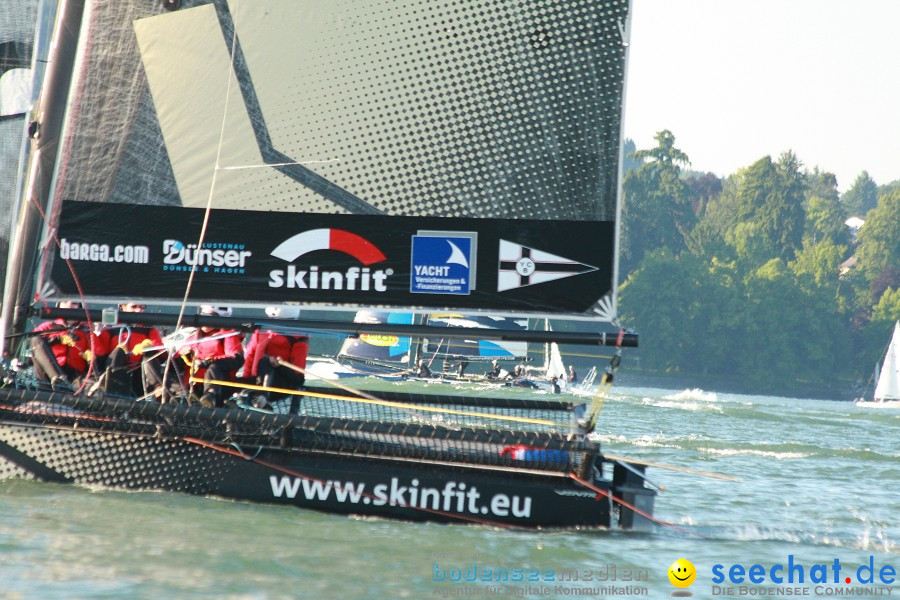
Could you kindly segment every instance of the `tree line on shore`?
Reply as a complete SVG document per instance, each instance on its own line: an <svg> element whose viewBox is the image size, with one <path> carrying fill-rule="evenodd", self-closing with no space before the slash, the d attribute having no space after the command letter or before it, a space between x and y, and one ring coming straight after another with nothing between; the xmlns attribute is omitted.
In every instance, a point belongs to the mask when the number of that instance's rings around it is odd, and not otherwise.
<svg viewBox="0 0 900 600"><path fill-rule="evenodd" d="M672 132L662 131L655 136L657 147L639 150L627 140L620 245L620 274L619 308L621 324L641 332L641 346L636 352L642 369L682 375L729 377L750 391L774 393L797 390L799 386L831 386L850 395L872 390L871 374L890 337L894 321L900 316L900 180L880 186L864 171L844 194L839 193L835 175L815 168L807 169L793 152L787 151L775 160L768 155L724 178L691 170L689 157L677 147ZM866 222L858 231L845 224L849 217L858 217Z"/></svg>

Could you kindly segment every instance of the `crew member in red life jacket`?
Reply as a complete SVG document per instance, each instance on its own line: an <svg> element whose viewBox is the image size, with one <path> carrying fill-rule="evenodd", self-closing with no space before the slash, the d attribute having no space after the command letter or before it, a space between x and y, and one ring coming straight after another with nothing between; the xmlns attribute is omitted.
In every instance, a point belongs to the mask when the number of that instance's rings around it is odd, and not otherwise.
<svg viewBox="0 0 900 600"><path fill-rule="evenodd" d="M306 368L309 338L305 335L294 336L284 333L279 333L270 328L261 328L254 331L246 347L245 356L244 377L255 378L257 384L263 386L296 389L301 389L305 381L304 374L280 363L288 363L302 369ZM266 307L267 316L280 319L296 319L299 315L299 309L291 307ZM253 405L258 408L271 409L269 402L270 392L260 391L251 396ZM287 395L283 393L271 392L271 399L277 399ZM291 412L296 412L299 405L299 398L297 402L292 402Z"/></svg>
<svg viewBox="0 0 900 600"><path fill-rule="evenodd" d="M102 384L107 391L116 394L141 396L155 388L157 382L145 382L142 361L144 351L149 347L160 347L162 343L160 332L154 327L137 324L121 324L109 329L111 349L107 361L106 372ZM124 313L140 313L146 311L146 306L138 303L127 303L119 306L119 310Z"/></svg>
<svg viewBox="0 0 900 600"><path fill-rule="evenodd" d="M242 336L238 331L205 326L187 338L184 345L176 353L191 360L191 371L194 378L203 378L203 391L198 402L203 406L209 408L222 404L224 391L223 386L210 383L212 381L236 381L235 373L244 363ZM200 307L202 315L219 316L230 316L232 311L228 307L204 305Z"/></svg>
<svg viewBox="0 0 900 600"><path fill-rule="evenodd" d="M40 379L50 382L53 389L72 388L74 383L80 384L84 377L98 373L98 361L102 361L109 352L109 334L103 329L91 330L86 323L67 321L60 318L39 324L34 331L46 333L32 337L32 359L36 376ZM64 301L57 304L57 308L74 309L82 308L79 303Z"/></svg>

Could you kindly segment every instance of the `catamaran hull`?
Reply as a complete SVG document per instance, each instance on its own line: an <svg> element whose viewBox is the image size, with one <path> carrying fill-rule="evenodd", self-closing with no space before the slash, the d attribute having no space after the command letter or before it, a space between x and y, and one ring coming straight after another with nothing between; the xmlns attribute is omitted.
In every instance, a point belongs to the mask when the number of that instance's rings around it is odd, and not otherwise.
<svg viewBox="0 0 900 600"><path fill-rule="evenodd" d="M46 425L17 421L14 413L6 412L0 422L0 478L14 477L131 490L162 490L256 502L290 505L334 513L367 515L411 520L533 527L610 527L618 515L618 524L628 528L643 528L651 524L644 516L619 506L606 495L615 494L648 515L652 510L654 492L631 482L616 489L609 480L595 479L590 488L565 476L492 467L458 466L368 457L338 456L292 448L242 447L212 443L188 437L168 438L145 434L95 430L76 425Z"/></svg>
<svg viewBox="0 0 900 600"><path fill-rule="evenodd" d="M855 402L856 406L863 408L895 409L900 409L900 400L893 400L871 401L857 400Z"/></svg>

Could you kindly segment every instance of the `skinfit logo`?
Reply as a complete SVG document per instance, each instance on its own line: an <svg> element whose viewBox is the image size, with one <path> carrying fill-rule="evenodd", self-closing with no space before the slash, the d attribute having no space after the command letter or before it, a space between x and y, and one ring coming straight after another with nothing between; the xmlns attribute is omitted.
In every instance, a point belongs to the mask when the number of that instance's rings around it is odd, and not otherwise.
<svg viewBox="0 0 900 600"><path fill-rule="evenodd" d="M280 244L271 252L272 256L293 263L302 256L315 251L326 250L341 252L359 261L363 266L352 266L344 270L325 270L316 265L299 267L291 263L284 269L271 270L268 285L273 288L303 289L316 290L353 290L383 292L387 291L386 279L394 273L393 269L371 269L371 265L387 260L385 255L370 241L358 235L344 230L332 228L322 228L306 231L291 237Z"/></svg>

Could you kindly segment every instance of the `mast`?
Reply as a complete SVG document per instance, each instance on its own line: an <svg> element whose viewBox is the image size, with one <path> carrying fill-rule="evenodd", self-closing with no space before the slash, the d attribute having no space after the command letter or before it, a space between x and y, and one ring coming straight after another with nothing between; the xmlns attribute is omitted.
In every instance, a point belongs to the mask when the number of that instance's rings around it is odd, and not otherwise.
<svg viewBox="0 0 900 600"><path fill-rule="evenodd" d="M21 197L16 224L11 242L0 323L0 353L5 352L7 335L23 332L29 315L28 308L31 299L35 266L37 262L39 237L43 222L42 213L46 213L53 186L53 177L66 108L66 104L84 8L84 0L60 0L55 22L54 35L39 101L33 112L33 121L28 129L31 140L31 156L26 178L27 186Z"/></svg>

